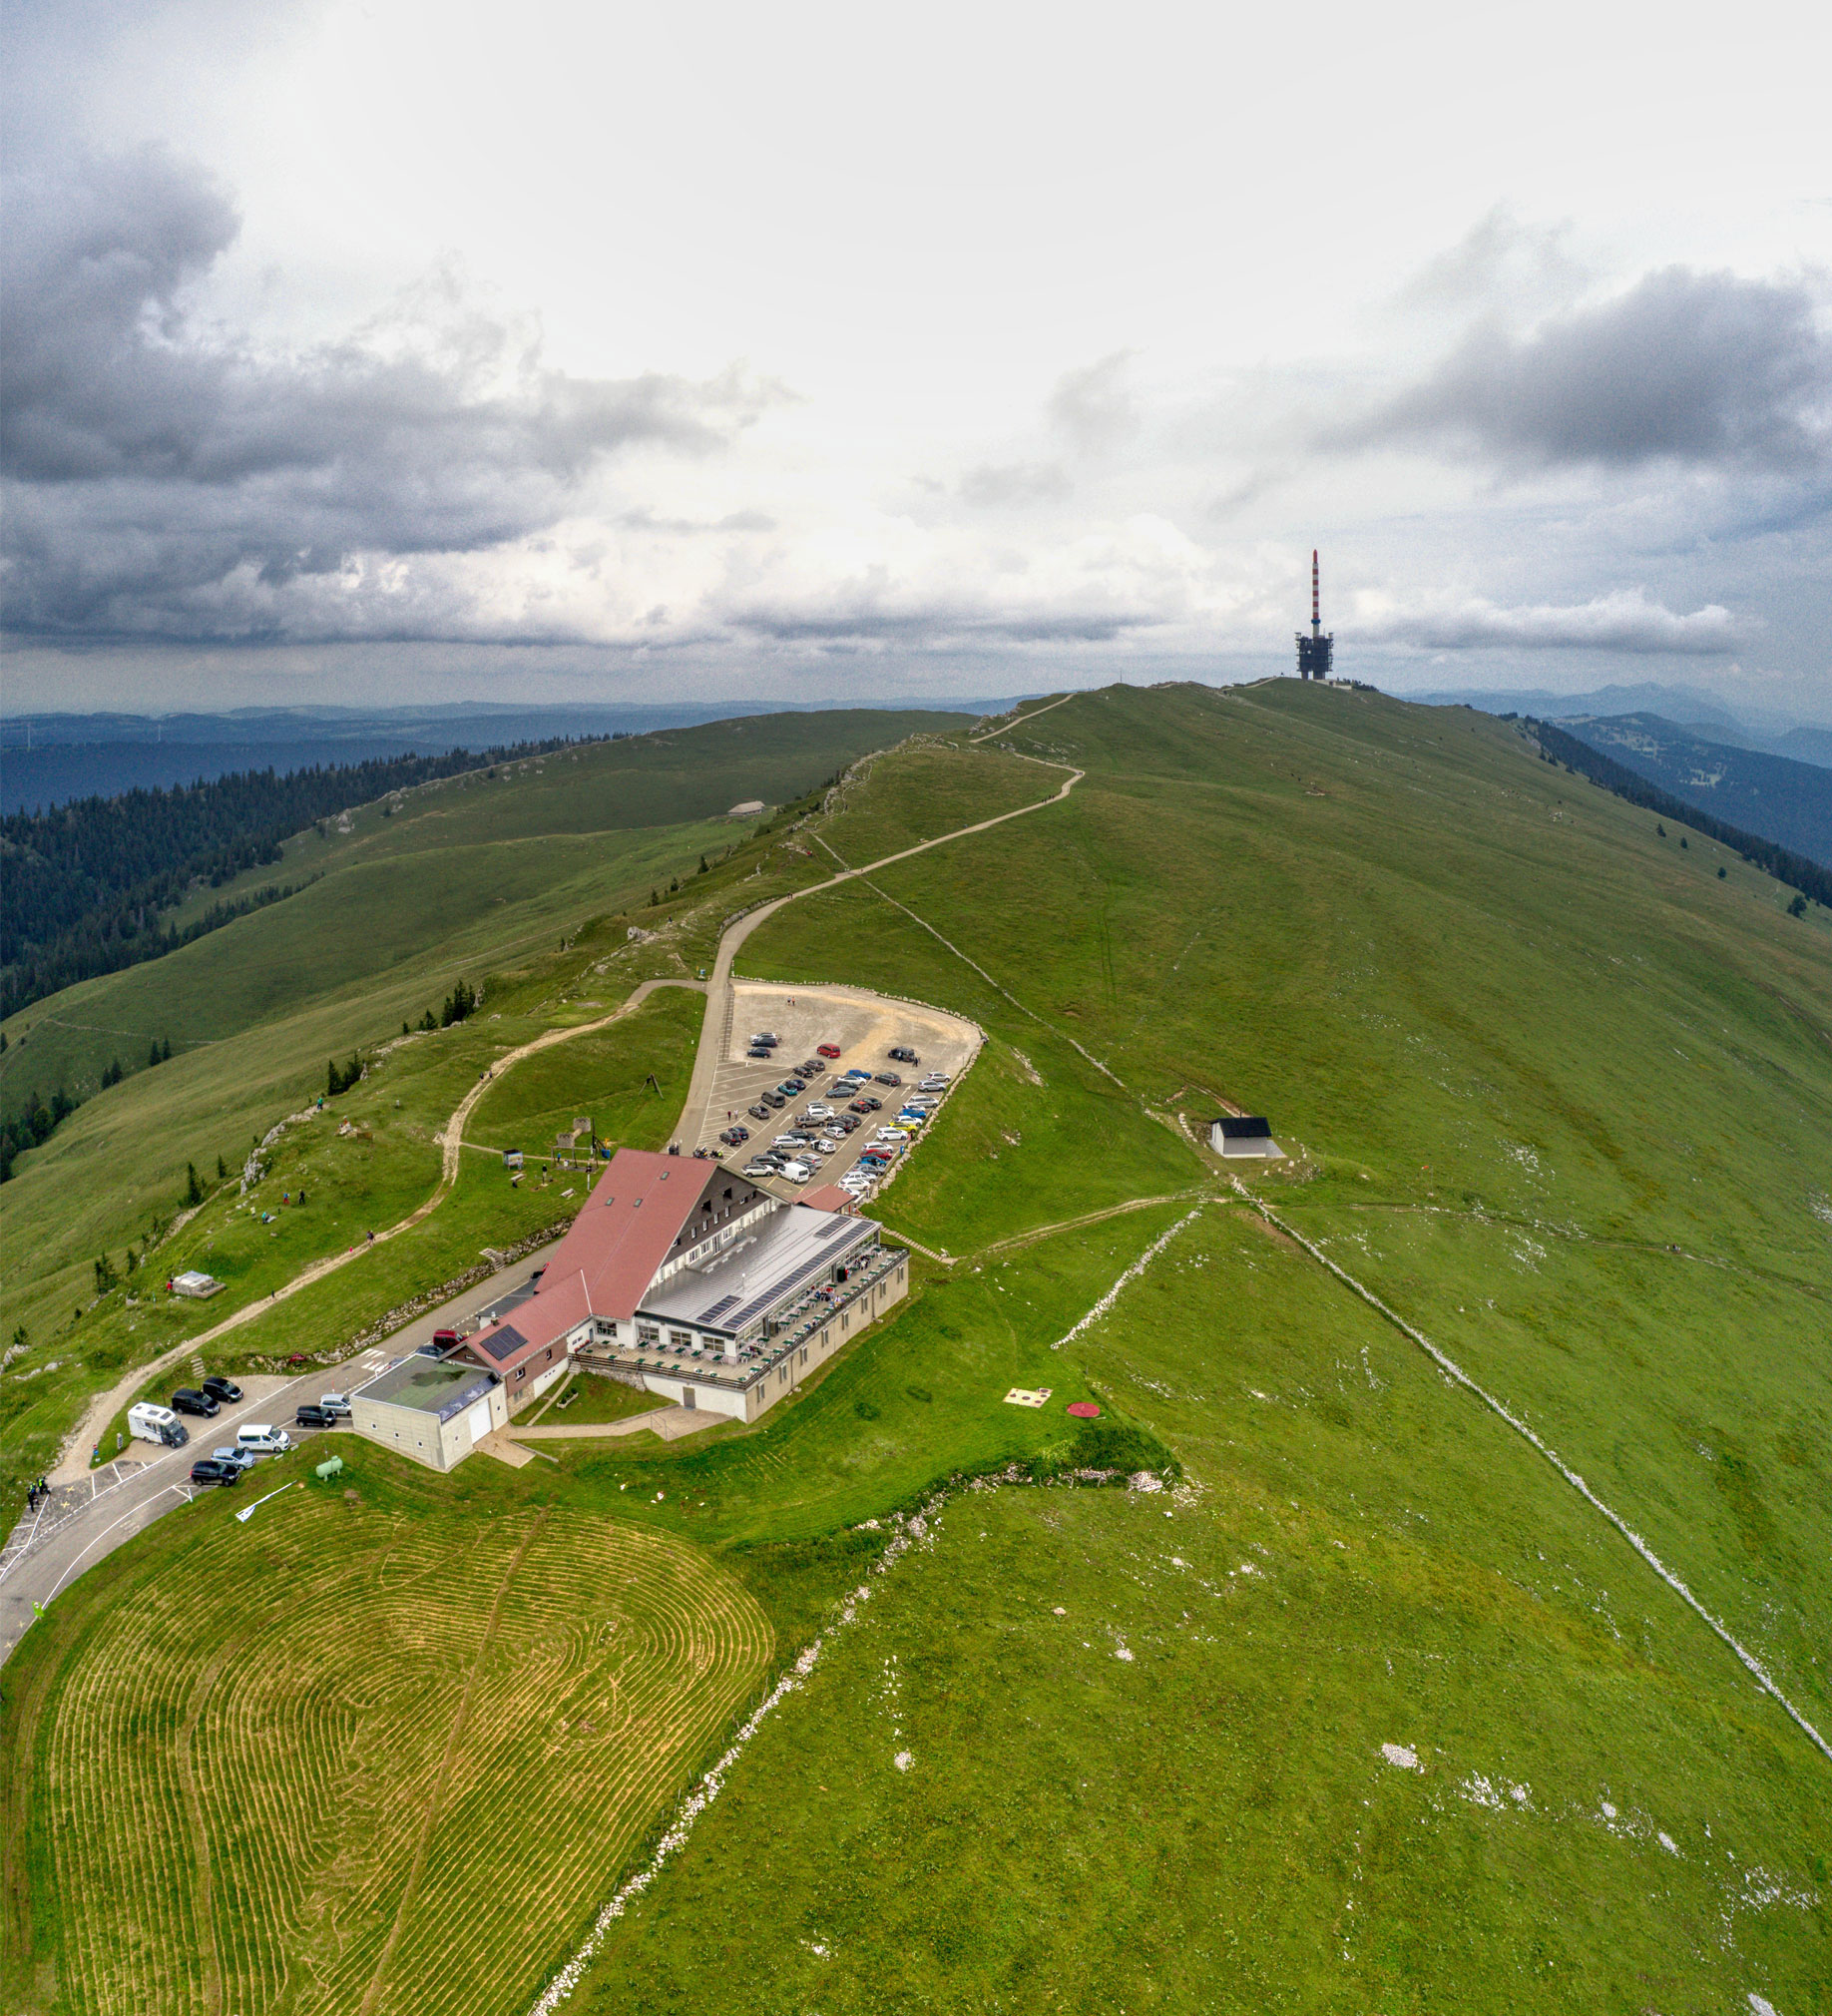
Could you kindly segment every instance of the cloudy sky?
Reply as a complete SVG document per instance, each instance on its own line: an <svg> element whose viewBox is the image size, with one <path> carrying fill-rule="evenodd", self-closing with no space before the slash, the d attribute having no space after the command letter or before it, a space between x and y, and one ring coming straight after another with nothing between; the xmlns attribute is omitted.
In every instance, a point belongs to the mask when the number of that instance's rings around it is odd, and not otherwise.
<svg viewBox="0 0 1832 2016"><path fill-rule="evenodd" d="M1669 681L1799 717L1832 720L1832 168L1823 101L1832 40L1798 5L1455 7L951 6L472 5L469 0L11 0L4 31L3 483L7 710L395 699L890 698L1284 670L1319 545L1340 668L1397 690Z"/></svg>

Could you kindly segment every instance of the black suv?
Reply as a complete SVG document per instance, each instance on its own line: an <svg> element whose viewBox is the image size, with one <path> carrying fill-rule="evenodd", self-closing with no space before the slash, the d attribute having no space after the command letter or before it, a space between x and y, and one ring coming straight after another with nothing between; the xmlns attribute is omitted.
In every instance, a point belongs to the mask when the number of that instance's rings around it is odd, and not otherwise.
<svg viewBox="0 0 1832 2016"><path fill-rule="evenodd" d="M851 1102L851 1110L862 1115L870 1112L882 1110L882 1101L873 1096L865 1095Z"/></svg>
<svg viewBox="0 0 1832 2016"><path fill-rule="evenodd" d="M223 1486L238 1485L241 1478L241 1465L233 1461L215 1458L203 1458L193 1464L189 1475L194 1484L213 1484Z"/></svg>
<svg viewBox="0 0 1832 2016"><path fill-rule="evenodd" d="M810 1081L824 1073L827 1067L823 1063L816 1061L806 1061L796 1066L797 1075L804 1080Z"/></svg>
<svg viewBox="0 0 1832 2016"><path fill-rule="evenodd" d="M239 1402L243 1397L242 1389L231 1380L222 1375L209 1375L202 1381L202 1389L206 1394L224 1404Z"/></svg>
<svg viewBox="0 0 1832 2016"><path fill-rule="evenodd" d="M780 1082L776 1089L780 1093L787 1097L797 1096L808 1088L802 1080L792 1077Z"/></svg>
<svg viewBox="0 0 1832 2016"><path fill-rule="evenodd" d="M214 1417L219 1411L219 1401L208 1392L186 1387L174 1393L170 1404L175 1412L197 1416Z"/></svg>
<svg viewBox="0 0 1832 2016"><path fill-rule="evenodd" d="M295 1424L302 1428L330 1428L337 1418L331 1409L315 1403L303 1403L298 1406L295 1413Z"/></svg>
<svg viewBox="0 0 1832 2016"><path fill-rule="evenodd" d="M919 1065L920 1061L918 1054L906 1047L893 1047L886 1053L893 1061L913 1066Z"/></svg>

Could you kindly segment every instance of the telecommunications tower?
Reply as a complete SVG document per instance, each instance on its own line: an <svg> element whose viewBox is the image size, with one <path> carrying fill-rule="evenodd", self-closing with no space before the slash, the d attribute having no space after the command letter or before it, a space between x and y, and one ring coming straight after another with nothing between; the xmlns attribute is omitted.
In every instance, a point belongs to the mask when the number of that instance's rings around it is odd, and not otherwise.
<svg viewBox="0 0 1832 2016"><path fill-rule="evenodd" d="M1299 679L1327 681L1331 676L1333 652L1333 633L1325 634L1321 631L1318 554L1313 549L1312 564L1312 609L1310 636L1296 633L1297 669Z"/></svg>

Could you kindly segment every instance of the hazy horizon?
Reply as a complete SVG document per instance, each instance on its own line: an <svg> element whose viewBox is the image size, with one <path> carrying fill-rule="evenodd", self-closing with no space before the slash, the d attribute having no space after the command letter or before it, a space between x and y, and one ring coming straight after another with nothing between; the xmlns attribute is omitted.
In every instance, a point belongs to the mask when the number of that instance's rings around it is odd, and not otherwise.
<svg viewBox="0 0 1832 2016"><path fill-rule="evenodd" d="M251 13L212 0L24 2L5 18L4 598L8 708L206 708L392 698L572 705L756 697L828 704L1284 671L1318 546L1341 669L1395 691L1695 683L1746 709L1831 719L1832 228L1815 81L1794 12L1758 6L1729 37L1649 36L1642 17L1570 8L1521 24L1416 5L1378 19L1341 7L1274 19L1160 5L1109 28L959 8L910 24L817 8L772 18L725 6L664 16L561 6L425 18L403 1L297 0Z"/></svg>

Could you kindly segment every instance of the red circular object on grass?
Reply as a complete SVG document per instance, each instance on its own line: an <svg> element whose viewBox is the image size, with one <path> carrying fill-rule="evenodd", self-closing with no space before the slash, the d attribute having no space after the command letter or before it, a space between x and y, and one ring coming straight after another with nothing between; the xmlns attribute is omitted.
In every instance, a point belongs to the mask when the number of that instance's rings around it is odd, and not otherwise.
<svg viewBox="0 0 1832 2016"><path fill-rule="evenodd" d="M1098 1404L1088 1401L1070 1402L1066 1410L1069 1414L1080 1418L1091 1419L1099 1417L1102 1411Z"/></svg>

